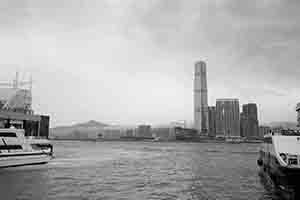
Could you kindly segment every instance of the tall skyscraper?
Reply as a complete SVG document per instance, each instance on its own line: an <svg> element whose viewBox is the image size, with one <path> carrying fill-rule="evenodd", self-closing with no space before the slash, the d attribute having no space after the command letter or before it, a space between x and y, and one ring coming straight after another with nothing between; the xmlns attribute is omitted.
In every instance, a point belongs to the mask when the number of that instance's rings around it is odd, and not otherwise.
<svg viewBox="0 0 300 200"><path fill-rule="evenodd" d="M216 135L216 107L214 106L209 106L208 109L208 119L209 123L208 134L210 137L215 137Z"/></svg>
<svg viewBox="0 0 300 200"><path fill-rule="evenodd" d="M227 98L225 99L217 99L216 104L216 133L217 137L240 137L240 121L239 104L239 100L237 99L233 99Z"/></svg>
<svg viewBox="0 0 300 200"><path fill-rule="evenodd" d="M209 123L208 120L208 107L207 86L206 65L206 63L202 61L198 61L195 65L194 87L194 128L199 132L197 133L206 134L207 136L208 132Z"/></svg>
<svg viewBox="0 0 300 200"><path fill-rule="evenodd" d="M254 103L248 103L250 104L245 104L243 105L243 109L241 115L241 136L250 138L253 137L258 137L259 135L258 114L257 116L257 105Z"/></svg>
<svg viewBox="0 0 300 200"><path fill-rule="evenodd" d="M298 103L296 107L297 115L297 119L298 125L300 128L300 103Z"/></svg>

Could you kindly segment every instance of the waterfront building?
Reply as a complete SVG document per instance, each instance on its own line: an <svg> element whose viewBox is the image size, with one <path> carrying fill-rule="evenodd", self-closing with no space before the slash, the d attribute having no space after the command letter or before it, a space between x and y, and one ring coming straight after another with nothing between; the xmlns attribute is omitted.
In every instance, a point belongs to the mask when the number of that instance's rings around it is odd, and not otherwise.
<svg viewBox="0 0 300 200"><path fill-rule="evenodd" d="M152 129L152 134L154 138L159 140L160 141L171 141L176 139L175 134L175 128L171 126L167 126L169 127L156 127Z"/></svg>
<svg viewBox="0 0 300 200"><path fill-rule="evenodd" d="M136 132L136 136L139 137L146 138L150 138L152 137L151 126L149 125L139 125L137 128Z"/></svg>
<svg viewBox="0 0 300 200"><path fill-rule="evenodd" d="M270 133L271 129L269 126L259 126L259 137L262 138L267 134Z"/></svg>
<svg viewBox="0 0 300 200"><path fill-rule="evenodd" d="M196 141L199 137L198 131L195 129L186 128L178 127L174 127L174 131L176 139L177 140L194 141Z"/></svg>
<svg viewBox="0 0 300 200"><path fill-rule="evenodd" d="M133 137L134 135L134 130L132 129L127 129L125 132L125 136L128 137Z"/></svg>
<svg viewBox="0 0 300 200"><path fill-rule="evenodd" d="M298 103L296 107L297 114L297 118L298 126L300 126L300 103Z"/></svg>
<svg viewBox="0 0 300 200"><path fill-rule="evenodd" d="M223 99L217 99L216 102L216 137L240 137L240 120L239 103L239 99L225 98Z"/></svg>
<svg viewBox="0 0 300 200"><path fill-rule="evenodd" d="M126 130L123 128L119 126L105 126L107 127L103 127L102 130L99 130L98 137L97 139L112 140L120 140L120 138L126 134Z"/></svg>
<svg viewBox="0 0 300 200"><path fill-rule="evenodd" d="M209 123L208 134L210 137L215 137L216 135L216 108L215 106L212 106L208 107L208 119Z"/></svg>
<svg viewBox="0 0 300 200"><path fill-rule="evenodd" d="M202 61L200 61L195 64L194 85L194 128L201 134L207 135L208 131L209 124L208 119L208 107L207 86L207 82L206 67L206 63Z"/></svg>
<svg viewBox="0 0 300 200"><path fill-rule="evenodd" d="M248 104L244 104L242 108L242 112L240 117L241 135L242 137L251 138L259 137L259 131L257 105L254 103L250 103Z"/></svg>

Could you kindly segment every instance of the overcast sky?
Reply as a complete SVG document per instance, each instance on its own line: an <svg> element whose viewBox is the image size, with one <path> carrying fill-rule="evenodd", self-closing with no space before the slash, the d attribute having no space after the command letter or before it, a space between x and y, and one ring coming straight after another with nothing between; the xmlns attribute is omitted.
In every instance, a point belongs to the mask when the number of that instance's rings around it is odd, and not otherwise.
<svg viewBox="0 0 300 200"><path fill-rule="evenodd" d="M259 118L261 122L280 121L296 121L295 105L299 101L300 73L300 0L254 0L248 1L232 0L193 0L84 0L0 0L0 70L0 79L4 81L12 79L16 70L20 71L22 76L27 77L32 74L34 80L33 95L33 107L37 113L51 114L51 126L68 124L93 119L112 124L128 124L143 123L160 124L178 120L193 120L193 77L194 63L199 60L207 61L209 105L214 105L216 98L239 98L241 103L256 102L259 106Z"/></svg>

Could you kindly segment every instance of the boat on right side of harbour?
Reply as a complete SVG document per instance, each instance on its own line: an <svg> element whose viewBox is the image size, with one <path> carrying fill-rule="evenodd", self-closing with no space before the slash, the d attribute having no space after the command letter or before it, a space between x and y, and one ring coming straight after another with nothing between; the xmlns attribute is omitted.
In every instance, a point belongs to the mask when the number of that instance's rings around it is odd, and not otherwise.
<svg viewBox="0 0 300 200"><path fill-rule="evenodd" d="M288 192L292 196L299 195L300 189L300 130L282 130L277 133L272 132L264 137L263 143L259 152L259 157L257 163L260 168L260 172L271 180L276 189Z"/></svg>

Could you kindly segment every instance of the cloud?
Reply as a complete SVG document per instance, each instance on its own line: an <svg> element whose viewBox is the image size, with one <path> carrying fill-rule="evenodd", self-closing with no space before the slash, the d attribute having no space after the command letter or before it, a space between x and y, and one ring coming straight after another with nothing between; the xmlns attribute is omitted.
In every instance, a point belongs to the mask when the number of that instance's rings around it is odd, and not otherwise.
<svg viewBox="0 0 300 200"><path fill-rule="evenodd" d="M232 52L233 59L236 65L244 71L253 71L253 67L259 72L262 68L269 71L270 76L278 76L278 73L285 78L291 79L297 79L299 74L298 65L298 57L300 36L300 24L299 26L300 15L297 9L300 7L299 2L295 1L288 2L284 1L255 1L243 2L234 0L232 1L222 1L219 4L214 1L154 1L143 14L138 13L136 16L140 18L139 23L139 27L152 36L154 43L161 48L182 53L191 53L200 52L204 54L224 54L229 57L227 51ZM215 55L217 59L223 55Z"/></svg>
<svg viewBox="0 0 300 200"><path fill-rule="evenodd" d="M299 66L300 34L300 24L299 1L265 0L242 1L236 0L213 1L209 0L194 1L174 0L121 0L86 1L78 0L54 0L50 1L30 0L19 1L3 0L0 4L0 29L2 34L0 51L2 55L1 66L9 64L22 66L42 77L40 81L52 81L47 75L64 74L56 83L45 84L53 93L63 98L62 102L77 98L76 102L85 102L87 97L93 99L87 91L95 91L99 84L99 93L93 93L95 100L86 102L98 108L100 111L87 107L79 109L81 113L85 112L95 117L103 116L113 120L129 119L134 123L140 118L156 119L157 114L150 110L164 110L163 105L156 101L161 96L165 102L172 102L170 114L156 120L167 121L175 116L181 118L178 112L188 119L192 119L192 89L193 67L196 60L203 59L208 63L208 81L210 100L213 104L215 98L235 96L240 97L243 101L254 100L267 107L266 111L273 114L264 114L267 120L276 120L276 103L288 109L286 116L291 120L293 115L288 105L276 101L283 101L293 91L298 90L300 70ZM35 96L40 96L37 108L41 110L58 110L59 104L54 105L45 98L46 94L41 88ZM140 88L147 88L151 93L148 100L138 96L140 108L134 109L135 104L130 101L135 94L148 95ZM114 102L119 112L112 112L106 107L110 101ZM67 83L65 89L69 91L67 98L60 86L64 77ZM61 116L56 115L57 123L62 123L68 117L59 112ZM76 109L77 103L65 105L69 111ZM82 94L75 95L79 85L88 90L81 89ZM150 86L157 87L165 83L164 87L152 91ZM288 98L290 102L297 101L297 95ZM175 96L174 88L178 89L182 95ZM150 108L143 114L140 110L144 107ZM2 71L14 71L8 68ZM128 112L126 105L132 109ZM269 99L273 99L269 106Z"/></svg>

